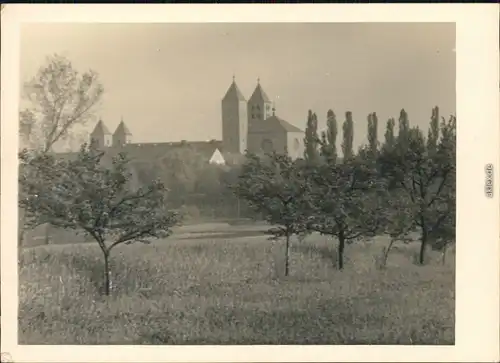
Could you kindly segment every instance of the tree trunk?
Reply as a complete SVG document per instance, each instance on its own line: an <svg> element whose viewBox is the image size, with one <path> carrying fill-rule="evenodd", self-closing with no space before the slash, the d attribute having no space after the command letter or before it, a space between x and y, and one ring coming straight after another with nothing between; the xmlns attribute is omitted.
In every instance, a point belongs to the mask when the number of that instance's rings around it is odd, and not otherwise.
<svg viewBox="0 0 500 363"><path fill-rule="evenodd" d="M390 250L392 247L395 241L396 240L391 238L391 240L389 244L384 253L382 266L386 267L388 257Z"/></svg>
<svg viewBox="0 0 500 363"><path fill-rule="evenodd" d="M109 263L110 252L108 251L104 251L104 259L105 287L105 295L108 296L110 295L112 288L111 273Z"/></svg>
<svg viewBox="0 0 500 363"><path fill-rule="evenodd" d="M428 236L427 235L427 231L425 227L422 228L421 243L419 255L419 264L422 265L424 264L425 260L425 251L426 249Z"/></svg>
<svg viewBox="0 0 500 363"><path fill-rule="evenodd" d="M338 269L342 271L344 263L343 259L345 244L345 239L343 234L342 232L339 236L338 255L338 260L337 258L338 265Z"/></svg>
<svg viewBox="0 0 500 363"><path fill-rule="evenodd" d="M290 236L288 232L286 233L285 258L285 276L288 276L289 272L289 252Z"/></svg>

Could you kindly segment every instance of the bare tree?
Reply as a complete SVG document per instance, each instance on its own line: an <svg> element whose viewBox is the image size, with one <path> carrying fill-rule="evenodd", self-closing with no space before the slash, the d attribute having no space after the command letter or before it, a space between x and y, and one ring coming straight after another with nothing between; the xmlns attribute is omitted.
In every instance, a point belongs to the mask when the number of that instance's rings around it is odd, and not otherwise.
<svg viewBox="0 0 500 363"><path fill-rule="evenodd" d="M80 74L74 69L70 60L63 56L55 54L47 58L46 64L41 67L35 77L24 84L23 91L24 98L28 101L29 106L20 111L20 127L21 135L29 148L34 148L48 153L56 142L67 139L76 126L84 125L94 114L95 109L99 102L103 93L103 87L99 80L98 74L93 69Z"/></svg>

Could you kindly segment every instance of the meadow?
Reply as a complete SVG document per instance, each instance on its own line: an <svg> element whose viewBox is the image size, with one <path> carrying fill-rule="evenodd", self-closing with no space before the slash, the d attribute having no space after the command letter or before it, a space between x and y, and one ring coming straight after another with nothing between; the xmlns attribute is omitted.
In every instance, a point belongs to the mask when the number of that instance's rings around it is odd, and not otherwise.
<svg viewBox="0 0 500 363"><path fill-rule="evenodd" d="M40 246L21 251L19 269L19 344L335 344L454 344L455 288L455 270L454 251L450 250L444 265L438 252L429 251L429 262L424 266L415 265L414 258L419 245L396 245L391 252L386 268L377 267L381 250L388 242L384 236L347 246L345 269L339 272L335 267L335 241L318 235L311 235L301 242L294 238L292 243L290 276L283 277L283 242L270 241L259 233L234 226L209 230L195 227L154 244L121 246L112 252L113 292L109 298L101 295L103 264L101 252L95 243Z"/></svg>

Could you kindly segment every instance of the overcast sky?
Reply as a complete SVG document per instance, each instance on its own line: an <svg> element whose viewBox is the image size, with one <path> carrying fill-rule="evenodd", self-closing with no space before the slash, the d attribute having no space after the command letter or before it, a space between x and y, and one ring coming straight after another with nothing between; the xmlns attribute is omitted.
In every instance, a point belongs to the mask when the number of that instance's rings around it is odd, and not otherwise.
<svg viewBox="0 0 500 363"><path fill-rule="evenodd" d="M93 69L99 73L106 91L98 114L113 133L122 116L133 134L135 142L221 139L221 101L235 74L237 83L248 100L259 79L268 96L276 102L276 114L304 130L309 108L318 114L320 127L324 127L327 110L333 108L340 124L346 111L353 111L355 146L366 142L367 114L375 111L379 117L379 137L382 141L386 120L390 117L397 117L401 108L405 108L409 114L411 124L427 128L433 105L438 105L445 116L455 113L455 24L419 23L258 23L237 24L219 23L185 24L32 24L23 26L21 34L21 81L33 76L49 54L58 53L66 55L78 70Z"/></svg>

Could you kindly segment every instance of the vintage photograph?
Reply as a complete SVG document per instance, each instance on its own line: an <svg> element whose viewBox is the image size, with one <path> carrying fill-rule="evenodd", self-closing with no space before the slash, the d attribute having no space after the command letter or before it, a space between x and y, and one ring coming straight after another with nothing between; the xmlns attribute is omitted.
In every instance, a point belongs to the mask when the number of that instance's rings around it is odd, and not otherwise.
<svg viewBox="0 0 500 363"><path fill-rule="evenodd" d="M18 199L18 342L23 345L455 345L456 135L456 23L22 23L20 30L19 170Z"/></svg>

